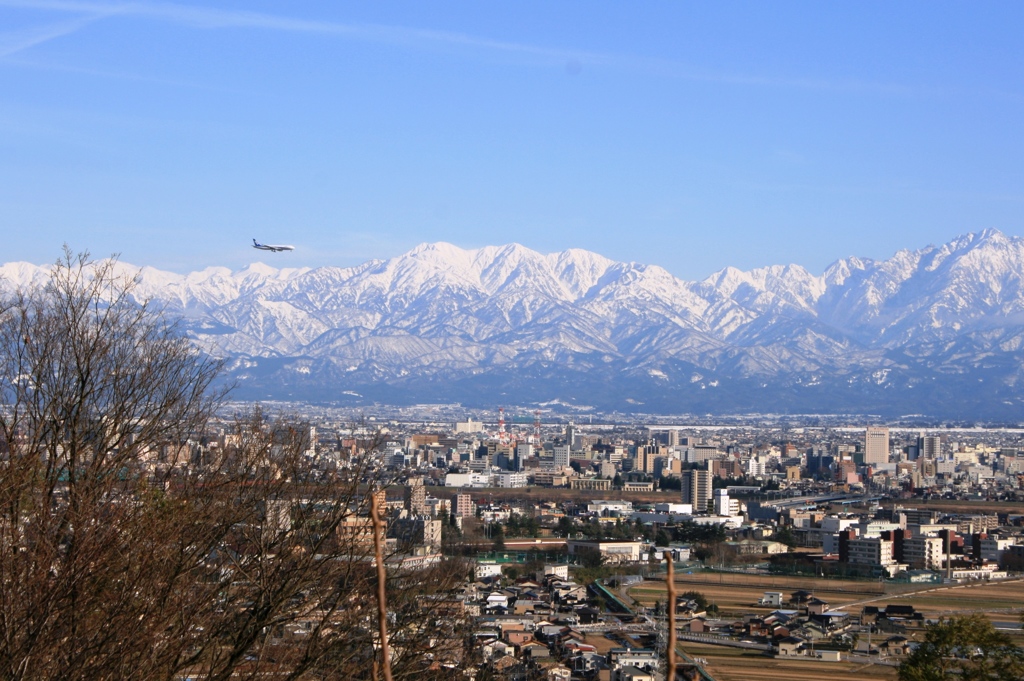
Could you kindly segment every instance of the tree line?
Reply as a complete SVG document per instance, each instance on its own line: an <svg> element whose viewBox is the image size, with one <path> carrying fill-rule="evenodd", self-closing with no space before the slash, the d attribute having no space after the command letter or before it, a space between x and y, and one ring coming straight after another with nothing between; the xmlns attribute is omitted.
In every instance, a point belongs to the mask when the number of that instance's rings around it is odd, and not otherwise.
<svg viewBox="0 0 1024 681"><path fill-rule="evenodd" d="M220 363L196 350L179 329L137 297L134 278L119 275L114 261L97 263L66 250L43 285L6 293L0 303L0 677L7 679L283 679L376 678L379 671L393 678L446 678L467 664L465 625L450 595L467 569L447 562L420 568L390 562L386 580L387 641L382 641L376 613L380 604L369 501L383 483L369 455L348 466L322 466L309 456L308 428L252 409L229 420L216 447L206 440L228 393L219 386Z"/></svg>

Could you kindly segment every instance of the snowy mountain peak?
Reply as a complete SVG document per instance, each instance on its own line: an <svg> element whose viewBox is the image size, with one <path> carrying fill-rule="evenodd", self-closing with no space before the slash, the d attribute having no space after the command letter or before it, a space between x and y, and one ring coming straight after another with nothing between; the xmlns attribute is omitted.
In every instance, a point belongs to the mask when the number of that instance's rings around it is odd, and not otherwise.
<svg viewBox="0 0 1024 681"><path fill-rule="evenodd" d="M820 277L793 263L744 271L729 266L699 282L680 280L659 266L618 262L579 248L546 255L517 244L466 249L444 242L422 244L399 256L352 267L282 268L256 262L236 272L218 266L183 275L118 263L118 271L139 278L138 294L183 317L194 341L209 353L231 359L236 381L255 395L306 394L334 400L340 391L422 400L491 399L502 393L566 400L582 396L622 408L643 402L678 411L686 404L696 409L881 409L880 404L927 414L930 405L962 405L979 390L1012 410L1024 407L1015 386L1024 384L1024 239L987 230L921 249L900 251L884 261L853 257L837 260ZM41 285L49 268L23 263L0 265L0 290ZM765 405L760 390L770 385L777 404ZM915 391L929 396L928 406L913 402Z"/></svg>

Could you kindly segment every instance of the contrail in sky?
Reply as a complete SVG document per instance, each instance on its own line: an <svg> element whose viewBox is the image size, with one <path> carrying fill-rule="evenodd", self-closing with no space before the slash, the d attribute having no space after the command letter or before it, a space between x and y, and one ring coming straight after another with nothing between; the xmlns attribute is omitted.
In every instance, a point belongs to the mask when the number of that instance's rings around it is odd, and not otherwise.
<svg viewBox="0 0 1024 681"><path fill-rule="evenodd" d="M62 22L29 28L23 30L0 33L0 57L6 57L59 37L74 33L100 17L93 15Z"/></svg>
<svg viewBox="0 0 1024 681"><path fill-rule="evenodd" d="M895 83L796 77L761 76L720 72L697 68L675 60L577 50L490 39L459 32L376 24L362 24L303 19L243 10L228 10L163 2L99 2L87 0L0 0L0 6L26 9L87 14L88 18L13 35L9 42L0 35L0 58L70 33L99 18L139 17L202 29L249 28L284 32L329 35L373 42L409 46L437 45L475 49L530 57L576 70L583 66L600 66L654 74L688 81L764 87L780 87L807 90L906 96L943 96L969 94L940 87L914 87ZM1017 99L1018 93L990 92L990 94Z"/></svg>

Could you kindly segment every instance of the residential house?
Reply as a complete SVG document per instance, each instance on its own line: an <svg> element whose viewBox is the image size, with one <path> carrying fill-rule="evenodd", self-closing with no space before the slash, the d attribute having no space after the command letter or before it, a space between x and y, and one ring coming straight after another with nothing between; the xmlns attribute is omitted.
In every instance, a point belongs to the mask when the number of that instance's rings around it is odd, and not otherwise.
<svg viewBox="0 0 1024 681"><path fill-rule="evenodd" d="M793 636L788 636L775 642L775 651L778 656L786 656L803 655L806 641L801 638Z"/></svg>

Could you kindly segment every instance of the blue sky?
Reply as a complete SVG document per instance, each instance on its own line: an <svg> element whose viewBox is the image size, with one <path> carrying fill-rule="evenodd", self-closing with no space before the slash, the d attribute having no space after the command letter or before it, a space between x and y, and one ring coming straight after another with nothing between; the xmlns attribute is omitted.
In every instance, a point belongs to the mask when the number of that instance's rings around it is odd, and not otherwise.
<svg viewBox="0 0 1024 681"><path fill-rule="evenodd" d="M281 265L347 265L396 255L424 241L447 241L465 247L514 242L545 252L580 246L616 259L658 264L685 278L699 278L723 267L797 262L818 273L839 256L882 257L988 227L1024 235L1024 5L1017 3L568 3L119 2L114 0L0 0L0 261L52 262L63 243L101 255L119 252L127 262L181 271L260 260ZM295 253L270 256L249 249L250 239L296 244Z"/></svg>

